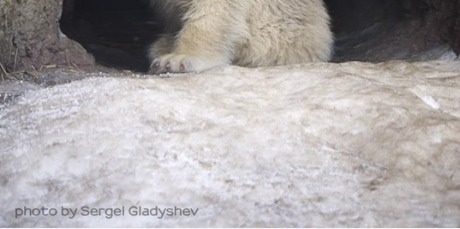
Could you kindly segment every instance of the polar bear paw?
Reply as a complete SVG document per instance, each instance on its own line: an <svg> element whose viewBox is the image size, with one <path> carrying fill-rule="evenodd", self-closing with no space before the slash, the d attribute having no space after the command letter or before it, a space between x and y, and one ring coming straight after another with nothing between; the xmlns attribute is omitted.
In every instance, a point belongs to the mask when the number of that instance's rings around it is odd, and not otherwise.
<svg viewBox="0 0 460 229"><path fill-rule="evenodd" d="M167 54L156 59L152 61L149 73L153 74L172 73L179 73L200 72L226 63L223 61L219 61L219 59L205 56L196 56L181 54Z"/></svg>

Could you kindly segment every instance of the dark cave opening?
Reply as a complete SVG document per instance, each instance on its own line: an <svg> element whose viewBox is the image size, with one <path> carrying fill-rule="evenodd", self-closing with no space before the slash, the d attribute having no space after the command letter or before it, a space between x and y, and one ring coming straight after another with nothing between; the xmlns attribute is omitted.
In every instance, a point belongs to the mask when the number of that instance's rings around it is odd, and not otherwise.
<svg viewBox="0 0 460 229"><path fill-rule="evenodd" d="M93 54L99 64L109 67L121 69L128 69L136 71L146 71L149 65L146 53L146 49L161 31L161 24L155 21L153 13L148 4L145 0L64 0L63 7L63 12L60 23L62 31L72 39L77 41L89 52Z"/></svg>
<svg viewBox="0 0 460 229"><path fill-rule="evenodd" d="M336 38L334 62L357 61L363 61L376 62L399 59L406 60L427 60L440 58L444 55L452 55L451 44L455 39L451 28L454 22L448 22L448 18L454 17L449 11L449 6L438 6L450 1L424 0L325 0L332 19L332 27ZM146 0L64 0L63 13L61 20L61 29L66 35L82 44L87 50L95 56L97 62L102 65L119 69L128 69L142 72L147 70L149 65L146 55L146 49L162 30L163 25L156 20Z"/></svg>

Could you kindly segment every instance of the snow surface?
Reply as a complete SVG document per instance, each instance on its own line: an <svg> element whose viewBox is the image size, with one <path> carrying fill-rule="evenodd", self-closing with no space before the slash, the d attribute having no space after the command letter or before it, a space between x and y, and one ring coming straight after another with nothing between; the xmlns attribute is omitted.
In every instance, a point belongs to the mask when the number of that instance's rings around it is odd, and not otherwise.
<svg viewBox="0 0 460 229"><path fill-rule="evenodd" d="M365 63L317 64L259 69L248 69L230 66L218 68L201 74L171 75L163 78L108 76L91 78L46 88L33 88L0 109L0 227L70 226L153 227L163 226L328 227L460 227L460 63L453 61L416 63L394 62L375 64ZM200 208L196 216L132 216L126 211L132 206L148 208ZM99 210L100 216L82 216L83 206L94 208L125 208L125 216L110 216L110 210ZM17 215L22 208L55 208L59 213L55 216ZM79 209L78 215L71 219L61 214L62 207Z"/></svg>

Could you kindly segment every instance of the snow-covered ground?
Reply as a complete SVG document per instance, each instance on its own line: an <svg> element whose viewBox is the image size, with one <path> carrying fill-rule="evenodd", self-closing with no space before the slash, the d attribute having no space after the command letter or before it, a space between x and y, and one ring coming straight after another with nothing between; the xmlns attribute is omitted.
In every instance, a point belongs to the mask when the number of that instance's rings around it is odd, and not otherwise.
<svg viewBox="0 0 460 229"><path fill-rule="evenodd" d="M70 83L44 88L28 85L25 94L0 108L0 226L61 226L125 226L198 226L357 227L460 226L460 61L417 63L393 62L379 64L359 63L319 64L261 69L222 67L197 75L173 75L168 78L107 76L93 77ZM147 211L139 215L139 207ZM75 209L75 215L68 210Z"/></svg>

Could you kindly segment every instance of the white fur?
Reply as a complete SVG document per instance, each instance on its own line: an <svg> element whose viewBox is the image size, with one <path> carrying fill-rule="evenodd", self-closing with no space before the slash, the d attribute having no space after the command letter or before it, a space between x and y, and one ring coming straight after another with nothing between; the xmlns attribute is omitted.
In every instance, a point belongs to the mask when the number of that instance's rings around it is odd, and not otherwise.
<svg viewBox="0 0 460 229"><path fill-rule="evenodd" d="M329 17L322 0L189 0L151 0L154 7L168 26L166 34L152 45L149 54L152 61L151 72L155 73L174 72L192 72L205 70L219 65L232 64L249 67L269 66L328 61L332 52L333 37L329 25Z"/></svg>

